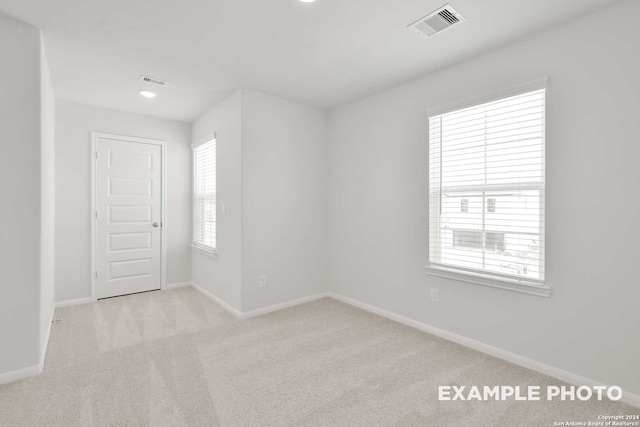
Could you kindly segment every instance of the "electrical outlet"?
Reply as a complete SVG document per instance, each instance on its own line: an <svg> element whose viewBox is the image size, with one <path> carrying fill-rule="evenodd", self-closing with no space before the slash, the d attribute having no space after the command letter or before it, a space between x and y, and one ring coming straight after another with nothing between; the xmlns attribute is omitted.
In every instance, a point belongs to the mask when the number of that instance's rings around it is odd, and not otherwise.
<svg viewBox="0 0 640 427"><path fill-rule="evenodd" d="M438 302L439 300L439 292L438 288L431 288L431 301L434 302Z"/></svg>
<svg viewBox="0 0 640 427"><path fill-rule="evenodd" d="M266 287L267 285L267 276L265 275L260 275L259 278L259 287Z"/></svg>

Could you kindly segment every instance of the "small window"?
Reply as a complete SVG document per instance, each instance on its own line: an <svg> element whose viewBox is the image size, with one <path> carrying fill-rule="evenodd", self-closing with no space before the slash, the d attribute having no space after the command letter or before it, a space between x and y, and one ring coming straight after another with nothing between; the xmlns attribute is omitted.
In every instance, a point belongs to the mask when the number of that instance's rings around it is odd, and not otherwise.
<svg viewBox="0 0 640 427"><path fill-rule="evenodd" d="M208 251L214 252L216 248L216 141L212 140L193 148L193 246Z"/></svg>
<svg viewBox="0 0 640 427"><path fill-rule="evenodd" d="M492 198L488 198L490 199L487 199L487 212L490 213L495 213L496 211L496 199Z"/></svg>
<svg viewBox="0 0 640 427"><path fill-rule="evenodd" d="M483 233L479 231L459 230L453 230L453 246L457 248L476 249L482 249L493 252L504 252L505 247L504 240L504 233L490 232L484 233L484 239L483 237Z"/></svg>
<svg viewBox="0 0 640 427"><path fill-rule="evenodd" d="M483 245L482 233L477 231L457 230L453 230L453 246L457 248L477 249L481 249Z"/></svg>
<svg viewBox="0 0 640 427"><path fill-rule="evenodd" d="M488 232L485 235L485 240L484 247L487 251L496 252L504 252L505 248L505 244L504 233Z"/></svg>
<svg viewBox="0 0 640 427"><path fill-rule="evenodd" d="M539 89L429 116L429 267L441 271L527 285L544 285L545 106L545 89ZM500 212L496 213L499 200Z"/></svg>

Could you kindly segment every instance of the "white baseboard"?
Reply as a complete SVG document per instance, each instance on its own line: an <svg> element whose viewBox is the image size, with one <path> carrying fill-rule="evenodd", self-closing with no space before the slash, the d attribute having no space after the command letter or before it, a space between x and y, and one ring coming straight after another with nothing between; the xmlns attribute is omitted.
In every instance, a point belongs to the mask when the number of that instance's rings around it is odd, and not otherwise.
<svg viewBox="0 0 640 427"><path fill-rule="evenodd" d="M50 318L47 327L48 327L43 348L41 348L41 355L40 362L41 368L40 373L43 370L48 346L50 339L53 322L55 314L55 309L56 307L54 303L50 310Z"/></svg>
<svg viewBox="0 0 640 427"><path fill-rule="evenodd" d="M323 298L328 297L329 293L325 292L297 299L284 302L246 312L239 311L223 300L195 283L191 282L190 285L195 289L221 306L226 310L239 319L245 319L258 316L314 301Z"/></svg>
<svg viewBox="0 0 640 427"><path fill-rule="evenodd" d="M339 301L414 328L478 351L554 378L576 386L584 385L592 387L603 384L585 377L527 358L499 348L423 323L386 310L330 291L328 296ZM623 391L622 402L635 406L640 408L640 395L633 394Z"/></svg>
<svg viewBox="0 0 640 427"><path fill-rule="evenodd" d="M165 288L167 290L175 289L192 286L192 283L190 282L181 282L179 283L175 283L166 285Z"/></svg>
<svg viewBox="0 0 640 427"><path fill-rule="evenodd" d="M329 297L350 305L431 334L517 365L557 379L576 386L585 385L593 387L604 384L584 377L519 355L430 325L354 299L332 292L321 293L269 306L243 313L197 284L192 282L185 282L169 285L165 289L173 289L191 286L205 296L218 304L237 318L242 319L258 316L314 301L322 298ZM50 322L45 345L40 364L13 371L0 374L0 385L38 375L42 373L51 329ZM640 408L640 395L623 392L622 402ZM82 304L92 302L90 297L55 303L56 308ZM51 315L53 320L54 310L52 308Z"/></svg>
<svg viewBox="0 0 640 427"><path fill-rule="evenodd" d="M40 360L40 364L0 374L0 384L4 384L36 376L42 373L44 368L47 350L51 335L52 325L55 315L55 309L60 308L84 304L93 302L91 297L77 299L57 302L56 301L51 308L50 318L47 327L46 337L41 349ZM182 283L167 285L168 289L191 286L190 282Z"/></svg>
<svg viewBox="0 0 640 427"><path fill-rule="evenodd" d="M94 302L91 297L82 298L76 299L57 302L55 303L55 307L58 308L66 307L84 304ZM165 286L165 290L175 289L183 287L188 287L193 284L190 282L182 282L180 283L169 284Z"/></svg>
<svg viewBox="0 0 640 427"><path fill-rule="evenodd" d="M0 374L0 384L5 384L25 379L31 377L39 375L43 372L48 344L50 339L53 319L54 319L55 309L55 303L51 308L51 312L44 343L42 344L39 364L24 368Z"/></svg>
<svg viewBox="0 0 640 427"><path fill-rule="evenodd" d="M317 294L281 303L276 304L242 313L242 318L250 318L277 311L299 305L311 302L320 299L325 298L329 296L329 292L327 292Z"/></svg>
<svg viewBox="0 0 640 427"><path fill-rule="evenodd" d="M43 368L43 364L41 362L40 364L16 370L0 374L0 384L5 384L25 379L31 377L36 376L42 373Z"/></svg>
<svg viewBox="0 0 640 427"><path fill-rule="evenodd" d="M199 292L208 298L212 300L221 306L226 310L233 315L238 318L242 318L242 313L238 310L233 307L229 304L213 294L203 288L199 285L191 281L191 286Z"/></svg>
<svg viewBox="0 0 640 427"><path fill-rule="evenodd" d="M93 302L93 301L91 297L86 297L88 298L82 298L71 300L56 302L55 304L55 308L59 308L72 306L84 304Z"/></svg>

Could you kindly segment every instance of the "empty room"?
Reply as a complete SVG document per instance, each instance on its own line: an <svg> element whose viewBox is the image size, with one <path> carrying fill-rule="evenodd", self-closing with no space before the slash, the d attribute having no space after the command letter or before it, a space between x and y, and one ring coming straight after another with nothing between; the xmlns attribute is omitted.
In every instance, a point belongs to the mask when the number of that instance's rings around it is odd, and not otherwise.
<svg viewBox="0 0 640 427"><path fill-rule="evenodd" d="M0 0L0 329L0 426L640 426L640 249L640 10L639 0L153 0Z"/></svg>

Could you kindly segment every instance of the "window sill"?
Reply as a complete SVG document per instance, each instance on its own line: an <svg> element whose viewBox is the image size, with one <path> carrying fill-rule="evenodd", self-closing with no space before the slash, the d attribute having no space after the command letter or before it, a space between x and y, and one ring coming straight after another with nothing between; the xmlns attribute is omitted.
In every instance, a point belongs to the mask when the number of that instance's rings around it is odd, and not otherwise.
<svg viewBox="0 0 640 427"><path fill-rule="evenodd" d="M425 268L428 274L434 276L475 284L502 289L532 295L543 297L549 297L551 294L551 287L543 285L535 285L524 282L495 279L478 275L460 273L456 271L426 265Z"/></svg>
<svg viewBox="0 0 640 427"><path fill-rule="evenodd" d="M194 251L208 256L213 258L217 258L217 253L215 249L207 249L200 246L197 246L192 244L191 247L192 251Z"/></svg>

